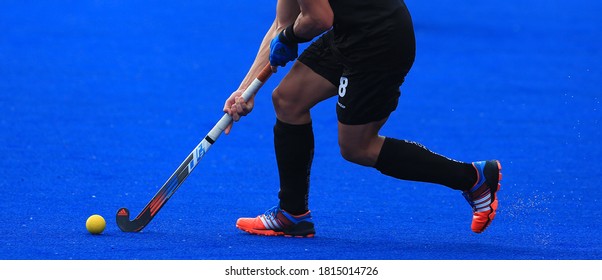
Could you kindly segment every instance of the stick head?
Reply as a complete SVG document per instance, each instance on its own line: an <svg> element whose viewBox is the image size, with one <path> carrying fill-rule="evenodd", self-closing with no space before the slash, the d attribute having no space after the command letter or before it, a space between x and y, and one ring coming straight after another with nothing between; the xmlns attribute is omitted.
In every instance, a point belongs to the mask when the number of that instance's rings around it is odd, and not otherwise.
<svg viewBox="0 0 602 280"><path fill-rule="evenodd" d="M127 232L128 232L130 227L128 226L131 224L130 219L130 213L128 209L126 208L120 208L117 212L116 216L116 220L117 224L122 231Z"/></svg>
<svg viewBox="0 0 602 280"><path fill-rule="evenodd" d="M116 217L116 221L118 226L122 231L127 232L138 232L144 228L148 224L152 218L149 208L145 208L134 220L130 220L130 211L126 208L120 208L117 212Z"/></svg>

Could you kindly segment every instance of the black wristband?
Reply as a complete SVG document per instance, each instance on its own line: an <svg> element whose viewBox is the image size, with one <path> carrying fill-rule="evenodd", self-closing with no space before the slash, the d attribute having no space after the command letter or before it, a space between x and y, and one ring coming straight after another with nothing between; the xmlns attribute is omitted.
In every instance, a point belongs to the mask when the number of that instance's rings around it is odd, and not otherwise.
<svg viewBox="0 0 602 280"><path fill-rule="evenodd" d="M279 36L280 41L286 44L294 44L303 43L311 41L311 39L307 39L299 37L294 34L294 31L293 24L291 24L280 33Z"/></svg>

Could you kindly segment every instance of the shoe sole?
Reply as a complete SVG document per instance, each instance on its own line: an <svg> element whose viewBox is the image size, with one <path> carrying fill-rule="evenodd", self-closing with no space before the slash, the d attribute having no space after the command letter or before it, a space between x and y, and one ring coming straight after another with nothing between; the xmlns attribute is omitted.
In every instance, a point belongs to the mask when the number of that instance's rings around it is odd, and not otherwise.
<svg viewBox="0 0 602 280"><path fill-rule="evenodd" d="M237 225L236 226L237 228L248 233L253 235L268 236L281 236L286 237L307 238L313 238L315 234L300 235L288 234L284 232L280 232L271 230L263 230L249 229L243 228Z"/></svg>

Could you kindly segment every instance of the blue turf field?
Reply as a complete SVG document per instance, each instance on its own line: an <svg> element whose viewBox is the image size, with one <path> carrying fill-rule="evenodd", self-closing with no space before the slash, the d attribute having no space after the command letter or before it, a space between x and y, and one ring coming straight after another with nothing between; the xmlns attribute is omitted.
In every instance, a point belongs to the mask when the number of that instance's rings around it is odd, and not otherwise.
<svg viewBox="0 0 602 280"><path fill-rule="evenodd" d="M416 62L402 89L399 107L383 130L384 135L421 142L432 150L463 161L497 158L502 161L504 177L497 220L483 235L470 232L470 209L460 194L439 186L393 180L373 170L346 163L338 154L334 99L319 105L313 111L316 144L310 205L314 213L318 233L314 239L267 238L248 235L233 227L238 217L258 214L275 204L278 181L272 146L273 113L269 94L286 71L277 72L259 93L254 112L235 126L232 135L220 139L180 189L145 230L137 235L120 232L113 219L118 207L129 207L135 216L220 117L223 101L238 85L254 57L258 44L273 19L273 1L37 1L3 0L0 9L0 259L376 259L596 259L602 258L600 138L602 75L602 2L595 0L552 1L544 0L510 1L407 1L415 22L418 49ZM92 236L85 231L85 218L96 212L109 221L104 235Z"/></svg>

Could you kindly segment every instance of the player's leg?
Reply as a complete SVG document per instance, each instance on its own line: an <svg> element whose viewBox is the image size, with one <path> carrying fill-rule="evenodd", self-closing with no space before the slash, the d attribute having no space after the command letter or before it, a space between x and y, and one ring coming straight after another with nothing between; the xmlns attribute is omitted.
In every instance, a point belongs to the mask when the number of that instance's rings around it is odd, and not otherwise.
<svg viewBox="0 0 602 280"><path fill-rule="evenodd" d="M473 186L478 178L472 163L459 162L433 152L418 143L379 135L379 131L387 118L363 124L348 125L339 122L339 145L342 156L347 160L361 165L373 167L382 173L399 179L440 184L453 189L465 191Z"/></svg>
<svg viewBox="0 0 602 280"><path fill-rule="evenodd" d="M313 158L314 146L314 139L310 109L318 103L336 94L336 89L332 83L316 73L312 69L300 62L296 62L289 73L274 91L272 97L277 119L274 128L274 144L280 180L280 189L279 193L280 207L294 215L299 215L305 213L309 210L308 203L310 170Z"/></svg>
<svg viewBox="0 0 602 280"><path fill-rule="evenodd" d="M274 128L274 144L280 180L279 199L279 205L269 210L265 213L255 218L242 218L237 221L237 227L249 233L261 235L282 235L311 237L315 232L308 205L310 171L313 158L314 146L314 137L309 110L317 103L332 96L337 92L333 84L314 72L308 67L302 63L296 62L289 73L274 91L273 100L277 118Z"/></svg>
<svg viewBox="0 0 602 280"><path fill-rule="evenodd" d="M420 144L404 140L400 140L388 137L379 136L378 131L385 121L383 120L360 125L346 125L339 122L339 140L341 152L344 158L352 162L366 166L372 166L382 173L399 179L440 184L457 190L461 190L463 195L473 209L473 218L471 226L472 232L481 233L487 228L495 217L498 205L497 192L500 188L501 168L499 161L495 160L466 163L453 160L430 151Z"/></svg>
<svg viewBox="0 0 602 280"><path fill-rule="evenodd" d="M480 233L484 231L495 217L498 205L497 192L500 188L501 172L501 166L498 160L481 161L469 163L459 162L437 154L430 151L418 143L386 137L383 143L382 148L374 167L382 173L400 179L441 184L460 191L473 209L473 215L471 227L473 232Z"/></svg>
<svg viewBox="0 0 602 280"><path fill-rule="evenodd" d="M431 151L419 143L387 137L379 135L379 131L386 121L390 113L395 110L400 93L399 88L403 81L404 71L366 71L363 72L344 73L338 90L339 96L337 104L337 116L339 120L339 144L342 156L349 161L366 166L372 166L382 173L399 179L440 184L462 192L473 208L474 212L472 228L474 232L482 232L495 216L497 205L496 193L499 188L500 168L498 161L490 161L467 163L454 160Z"/></svg>
<svg viewBox="0 0 602 280"><path fill-rule="evenodd" d="M280 180L279 199L279 205L256 218L243 218L238 220L237 227L252 234L271 235L312 236L315 232L308 205L310 171L313 158L314 146L314 139L310 109L321 101L336 95L336 88L334 84L338 81L342 70L335 63L330 61L331 57L323 44L325 40L321 38L310 46L294 64L289 72L274 91L272 97L277 119L274 128L274 144Z"/></svg>

